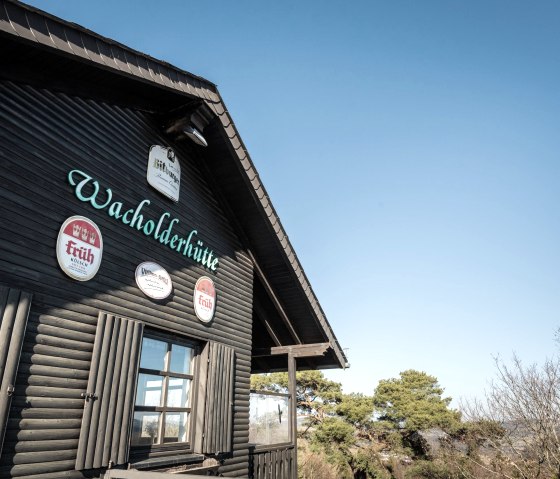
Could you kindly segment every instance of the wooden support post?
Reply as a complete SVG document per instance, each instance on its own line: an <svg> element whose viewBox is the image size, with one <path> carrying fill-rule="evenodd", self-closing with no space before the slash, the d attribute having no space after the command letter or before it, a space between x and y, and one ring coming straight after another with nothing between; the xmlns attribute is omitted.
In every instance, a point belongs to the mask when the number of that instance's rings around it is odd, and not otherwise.
<svg viewBox="0 0 560 479"><path fill-rule="evenodd" d="M296 388L296 372L297 366L296 361L296 357L291 354L288 354L288 387L290 395L290 435L292 443L294 447L294 456L293 465L291 473L291 479L297 479L297 411Z"/></svg>

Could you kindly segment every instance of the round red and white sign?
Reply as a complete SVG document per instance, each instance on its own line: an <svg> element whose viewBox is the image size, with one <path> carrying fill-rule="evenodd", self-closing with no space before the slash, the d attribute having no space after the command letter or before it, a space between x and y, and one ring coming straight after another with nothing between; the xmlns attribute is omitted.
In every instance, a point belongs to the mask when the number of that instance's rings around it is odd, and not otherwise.
<svg viewBox="0 0 560 479"><path fill-rule="evenodd" d="M203 322L210 322L213 318L215 312L216 300L216 293L213 281L209 278L204 276L199 278L195 286L194 293L194 307L197 317Z"/></svg>
<svg viewBox="0 0 560 479"><path fill-rule="evenodd" d="M101 262L103 247L102 237L99 229L95 223L87 218L80 216L72 216L65 221L60 229L57 241L57 256L58 262L61 268L67 275L76 280L81 281L87 281L93 278L96 274L100 266Z"/></svg>
<svg viewBox="0 0 560 479"><path fill-rule="evenodd" d="M162 267L156 263L152 262L143 262L136 269L135 276L136 282L141 291L149 297L158 300L166 298L170 295L173 287L171 278L167 271Z"/></svg>

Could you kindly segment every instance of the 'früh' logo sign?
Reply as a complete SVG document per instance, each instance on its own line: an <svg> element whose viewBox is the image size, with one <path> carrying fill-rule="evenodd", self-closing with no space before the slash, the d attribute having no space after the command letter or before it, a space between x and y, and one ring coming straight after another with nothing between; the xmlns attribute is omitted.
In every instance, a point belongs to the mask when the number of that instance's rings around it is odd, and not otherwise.
<svg viewBox="0 0 560 479"><path fill-rule="evenodd" d="M60 267L67 275L76 280L81 281L86 281L92 279L98 271L101 261L103 246L100 230L94 222L82 216L72 216L65 221L62 226L59 233L57 243L57 257Z"/></svg>
<svg viewBox="0 0 560 479"><path fill-rule="evenodd" d="M195 286L194 293L194 307L197 317L204 322L210 322L213 318L216 305L216 293L213 281L209 278L205 276L199 278Z"/></svg>

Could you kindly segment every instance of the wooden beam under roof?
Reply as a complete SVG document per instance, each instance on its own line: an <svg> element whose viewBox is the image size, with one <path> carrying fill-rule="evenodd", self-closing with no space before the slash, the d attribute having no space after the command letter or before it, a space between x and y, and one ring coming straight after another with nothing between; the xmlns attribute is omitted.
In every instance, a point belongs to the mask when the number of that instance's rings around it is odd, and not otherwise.
<svg viewBox="0 0 560 479"><path fill-rule="evenodd" d="M300 344L303 343L302 342L292 325L290 320L268 281L255 257L249 248L247 252L253 263L255 271L265 290L268 294L279 315L287 329L293 340Z"/></svg>
<svg viewBox="0 0 560 479"><path fill-rule="evenodd" d="M276 346L280 346L281 343L272 327L266 318L266 314L262 309L255 297L253 304L253 309L256 316L257 320L261 322L267 331L270 337Z"/></svg>
<svg viewBox="0 0 560 479"><path fill-rule="evenodd" d="M288 355L295 358L314 357L320 357L325 355L332 347L330 343L316 343L312 344L305 344L282 346L276 346L265 348L261 348L254 350L252 357L254 358L275 356L278 355Z"/></svg>

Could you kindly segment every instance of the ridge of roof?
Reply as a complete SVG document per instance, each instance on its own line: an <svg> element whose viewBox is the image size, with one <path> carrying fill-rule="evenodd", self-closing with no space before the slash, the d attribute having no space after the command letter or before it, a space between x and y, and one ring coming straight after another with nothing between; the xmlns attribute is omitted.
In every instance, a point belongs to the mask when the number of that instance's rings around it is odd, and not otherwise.
<svg viewBox="0 0 560 479"><path fill-rule="evenodd" d="M81 60L95 63L102 67L155 84L160 87L199 98L204 101L220 120L233 149L250 183L253 187L255 196L269 222L270 227L277 239L280 247L284 252L286 260L299 283L319 324L323 327L341 366L346 366L346 357L330 325L293 248L247 150L215 84L207 80L98 34L75 23L66 21L34 7L15 0L0 0L0 32L18 36L28 41L37 43L45 47L57 49L64 54L80 57Z"/></svg>

